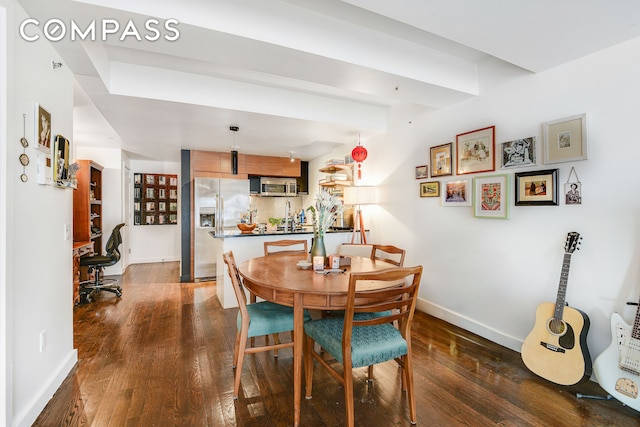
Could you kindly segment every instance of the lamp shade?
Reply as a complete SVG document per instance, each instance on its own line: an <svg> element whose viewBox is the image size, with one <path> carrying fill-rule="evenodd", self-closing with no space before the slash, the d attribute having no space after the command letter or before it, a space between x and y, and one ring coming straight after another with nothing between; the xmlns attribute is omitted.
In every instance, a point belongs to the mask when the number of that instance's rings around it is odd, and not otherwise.
<svg viewBox="0 0 640 427"><path fill-rule="evenodd" d="M351 187L344 187L344 205L354 205L375 204L375 187L369 186L355 186Z"/></svg>

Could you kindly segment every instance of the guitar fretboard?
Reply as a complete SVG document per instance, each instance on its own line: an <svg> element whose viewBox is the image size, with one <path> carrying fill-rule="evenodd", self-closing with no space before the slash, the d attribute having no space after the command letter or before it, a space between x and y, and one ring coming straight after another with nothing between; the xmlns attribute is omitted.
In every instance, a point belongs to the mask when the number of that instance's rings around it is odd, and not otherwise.
<svg viewBox="0 0 640 427"><path fill-rule="evenodd" d="M637 339L635 340L640 340L640 301L637 309L635 318L632 330L632 338Z"/></svg>
<svg viewBox="0 0 640 427"><path fill-rule="evenodd" d="M563 319L563 315L565 304L568 279L569 272L571 260L571 253L565 253L563 259L562 267L560 277L559 285L555 307L554 314L554 319L561 320ZM640 323L637 317L635 322ZM639 334L640 332L640 324L639 326Z"/></svg>

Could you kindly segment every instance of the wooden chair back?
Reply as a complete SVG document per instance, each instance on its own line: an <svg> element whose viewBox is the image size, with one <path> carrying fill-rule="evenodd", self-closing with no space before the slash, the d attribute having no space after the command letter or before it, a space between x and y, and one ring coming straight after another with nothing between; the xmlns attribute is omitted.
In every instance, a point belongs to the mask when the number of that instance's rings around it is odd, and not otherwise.
<svg viewBox="0 0 640 427"><path fill-rule="evenodd" d="M265 256L274 255L308 254L308 245L307 240L293 240L289 239L287 240L282 240L276 241L264 242L264 252Z"/></svg>
<svg viewBox="0 0 640 427"><path fill-rule="evenodd" d="M399 268L360 273L352 273L350 277L347 304L344 318L343 337L343 349L345 360L350 360L350 343L352 326L371 326L396 322L403 337L408 341L422 273L423 266ZM375 313L375 317L361 316L354 317L354 313Z"/></svg>
<svg viewBox="0 0 640 427"><path fill-rule="evenodd" d="M228 271L237 300L239 308L243 321L244 322L248 322L249 318L248 312L246 308L247 302L247 296L244 290L244 286L242 285L242 281L238 271L236 262L232 251L223 253L223 260L227 266Z"/></svg>
<svg viewBox="0 0 640 427"><path fill-rule="evenodd" d="M381 245L375 244L372 248L370 257L371 259L384 261L395 265L399 267L403 267L405 255L405 250L392 245Z"/></svg>

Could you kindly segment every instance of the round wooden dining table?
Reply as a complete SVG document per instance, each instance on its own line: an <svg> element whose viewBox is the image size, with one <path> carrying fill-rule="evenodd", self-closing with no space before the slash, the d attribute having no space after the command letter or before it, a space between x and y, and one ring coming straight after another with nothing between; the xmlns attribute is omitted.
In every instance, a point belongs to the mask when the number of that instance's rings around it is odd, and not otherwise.
<svg viewBox="0 0 640 427"><path fill-rule="evenodd" d="M369 272L397 267L393 264L364 257L351 257L351 265L343 267L344 273L319 273L309 269L305 270L297 266L297 261L306 260L308 256L302 255L270 255L251 259L240 264L238 270L243 279L245 287L254 295L263 299L284 305L293 307L294 311L294 426L300 426L300 408L302 392L302 378L304 323L304 309L335 310L342 310L346 308L346 301L349 283L349 273L354 272Z"/></svg>

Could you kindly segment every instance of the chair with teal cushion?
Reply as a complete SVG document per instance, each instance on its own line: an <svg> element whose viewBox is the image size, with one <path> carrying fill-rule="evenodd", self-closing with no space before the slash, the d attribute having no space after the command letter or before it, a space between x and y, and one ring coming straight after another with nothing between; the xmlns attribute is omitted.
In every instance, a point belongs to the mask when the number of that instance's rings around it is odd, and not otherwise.
<svg viewBox="0 0 640 427"><path fill-rule="evenodd" d="M274 350L275 353L279 348L293 347L293 340L290 342L280 343L279 339L274 339L275 343L270 345L266 339L266 344L261 346L247 346L247 339L255 337L273 335L277 337L280 332L292 332L294 325L294 317L292 308L267 301L257 302L249 304L239 275L233 253L230 251L223 254L223 259L228 268L228 271L238 303L239 309L237 317L237 329L234 353L233 366L236 370L235 375L233 398L237 399L239 391L242 368L245 354ZM309 315L305 312L305 321L310 319Z"/></svg>
<svg viewBox="0 0 640 427"><path fill-rule="evenodd" d="M422 266L403 268L395 268L363 273L351 273L346 308L344 317L331 317L308 321L303 325L306 337L305 355L306 398L312 398L313 363L314 359L344 386L347 426L353 427L355 423L353 393L353 369L393 360L397 362L402 369L402 387L407 393L411 423L416 424L416 409L413 383L411 337L411 326L422 273ZM342 365L342 370L335 369L322 353L328 353ZM315 350L316 343L322 348L321 353ZM397 328L393 325L394 321L398 324Z"/></svg>

